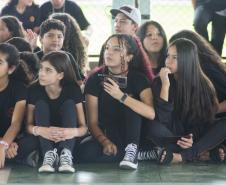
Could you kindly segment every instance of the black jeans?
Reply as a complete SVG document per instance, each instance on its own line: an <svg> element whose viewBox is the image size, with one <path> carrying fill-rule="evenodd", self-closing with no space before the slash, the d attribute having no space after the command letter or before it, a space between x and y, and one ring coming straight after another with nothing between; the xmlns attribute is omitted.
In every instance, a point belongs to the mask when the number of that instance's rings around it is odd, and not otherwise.
<svg viewBox="0 0 226 185"><path fill-rule="evenodd" d="M207 41L209 41L207 27L209 22L211 22L213 17L213 11L203 5L199 5L195 8L194 19L194 27L197 33L198 33L204 37Z"/></svg>
<svg viewBox="0 0 226 185"><path fill-rule="evenodd" d="M115 122L111 120L108 121L107 125L103 130L103 131L106 135L107 138L117 146L118 152L116 156L108 156L104 154L103 153L103 148L99 142L94 138L90 136L84 139L80 144L78 153L79 159L79 161L84 162L114 162L122 160L124 156L125 152L125 148L128 144L133 143L139 146L140 135L141 123L142 119L141 116L136 113L130 109L126 107L124 107L125 111L125 122L119 121L121 122Z"/></svg>
<svg viewBox="0 0 226 185"><path fill-rule="evenodd" d="M183 161L191 161L195 159L203 152L208 151L212 149L224 141L226 137L226 118L222 118L220 119L215 121L215 123L208 129L206 133L204 133L202 137L198 139L198 141L194 143L192 147L187 149L183 149L178 146L178 145L174 144L170 144L167 146L164 145L164 143L161 143L161 138L166 137L175 136L175 134L168 128L164 125L158 122L151 123L149 126L149 136L153 141L156 145L161 146L167 147L174 152L179 153L181 154Z"/></svg>
<svg viewBox="0 0 226 185"><path fill-rule="evenodd" d="M214 14L212 24L212 32L213 30L212 38L211 42L213 46L219 54L220 56L222 53L222 51L225 37L226 31L226 16L221 16L217 14Z"/></svg>
<svg viewBox="0 0 226 185"><path fill-rule="evenodd" d="M66 100L62 105L59 113L61 117L60 123L62 128L76 128L77 126L77 116L75 110L75 105L73 100ZM35 108L35 124L38 126L46 127L55 126L54 123L50 123L50 112L48 104L45 101L41 100L36 103ZM39 137L40 147L42 155L44 156L47 151L52 150L57 147L58 151L60 151L64 148L66 148L73 152L74 147L76 140L77 139L70 139L56 143L40 136Z"/></svg>

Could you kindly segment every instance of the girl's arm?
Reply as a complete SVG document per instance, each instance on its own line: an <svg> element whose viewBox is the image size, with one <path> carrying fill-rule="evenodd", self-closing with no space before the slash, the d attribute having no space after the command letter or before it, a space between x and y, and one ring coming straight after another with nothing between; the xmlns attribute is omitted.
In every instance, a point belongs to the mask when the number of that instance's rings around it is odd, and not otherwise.
<svg viewBox="0 0 226 185"><path fill-rule="evenodd" d="M57 127L55 128L45 127L39 126L35 126L34 123L34 112L35 106L31 104L28 104L27 109L27 132L35 136L40 136L46 139L56 142L55 137L55 133L59 132Z"/></svg>
<svg viewBox="0 0 226 185"><path fill-rule="evenodd" d="M105 140L109 140L108 139L99 127L98 124L98 98L94 96L90 95L86 95L86 108L87 118L88 126L90 131L93 136L94 137L102 144Z"/></svg>
<svg viewBox="0 0 226 185"><path fill-rule="evenodd" d="M78 118L78 128L59 128L59 135L56 139L59 141L69 139L71 139L75 137L79 137L84 136L87 132L88 129L86 125L84 112L82 103L78 103L75 108L76 110L76 114Z"/></svg>
<svg viewBox="0 0 226 185"><path fill-rule="evenodd" d="M160 93L160 98L166 101L167 103L169 100L169 91L170 83L168 75L170 74L170 70L168 68L164 67L165 68L161 68L160 73L160 77L162 84L161 90Z"/></svg>
<svg viewBox="0 0 226 185"><path fill-rule="evenodd" d="M135 112L148 119L153 120L155 117L155 112L153 106L153 99L152 92L150 88L147 88L141 91L140 96L141 101L138 100L130 96L125 97L123 92L120 89L116 82L109 78L110 79L108 79L110 83L106 82L104 84L104 88L106 92L114 98L118 100L123 103Z"/></svg>
<svg viewBox="0 0 226 185"><path fill-rule="evenodd" d="M78 119L78 122L79 128L76 129L76 137L80 137L85 135L86 134L88 129L86 125L85 115L84 113L83 104L81 103L77 104L76 105L76 111Z"/></svg>
<svg viewBox="0 0 226 185"><path fill-rule="evenodd" d="M26 102L25 100L21 100L16 103L13 113L11 124L7 131L6 132L1 140L0 149L0 168L3 168L5 165L5 159L7 155L7 154L6 150L8 149L10 145L16 137L19 132L21 128L21 124L23 120L26 106ZM16 151L12 152L14 153L12 157L16 157L15 156L17 152Z"/></svg>
<svg viewBox="0 0 226 185"><path fill-rule="evenodd" d="M226 112L226 100L224 100L224 101L219 103L219 105L217 113L221 113Z"/></svg>
<svg viewBox="0 0 226 185"><path fill-rule="evenodd" d="M11 124L10 126L3 137L2 140L6 142L10 145L14 140L19 132L20 131L22 122L24 117L26 106L26 102L25 100L21 100L16 103L13 113Z"/></svg>
<svg viewBox="0 0 226 185"><path fill-rule="evenodd" d="M135 112L148 119L153 120L155 117L155 111L153 107L153 99L152 92L150 88L148 88L141 91L140 96L141 101L138 100L132 97L128 96L127 97L123 103L128 107L134 111ZM120 97L119 101L121 99Z"/></svg>
<svg viewBox="0 0 226 185"><path fill-rule="evenodd" d="M116 155L117 153L117 148L106 136L99 127L98 124L98 98L94 96L88 94L87 96L86 94L86 109L88 125L91 133L92 133L93 137L103 146L103 153L105 153L107 155Z"/></svg>

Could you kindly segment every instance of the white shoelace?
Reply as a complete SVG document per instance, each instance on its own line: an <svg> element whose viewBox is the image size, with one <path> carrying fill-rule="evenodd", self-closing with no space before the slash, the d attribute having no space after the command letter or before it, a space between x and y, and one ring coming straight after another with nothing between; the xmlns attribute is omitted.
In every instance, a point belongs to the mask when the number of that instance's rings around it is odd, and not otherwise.
<svg viewBox="0 0 226 185"><path fill-rule="evenodd" d="M72 161L73 158L70 150L66 149L63 149L61 154L60 157L60 165L72 165L73 164Z"/></svg>
<svg viewBox="0 0 226 185"><path fill-rule="evenodd" d="M124 160L133 161L134 161L135 157L136 157L137 149L137 145L132 143L128 145L127 146L125 149L126 153L124 159Z"/></svg>
<svg viewBox="0 0 226 185"><path fill-rule="evenodd" d="M43 165L48 165L53 166L54 163L58 156L56 147L54 150L47 151L45 154L44 158Z"/></svg>

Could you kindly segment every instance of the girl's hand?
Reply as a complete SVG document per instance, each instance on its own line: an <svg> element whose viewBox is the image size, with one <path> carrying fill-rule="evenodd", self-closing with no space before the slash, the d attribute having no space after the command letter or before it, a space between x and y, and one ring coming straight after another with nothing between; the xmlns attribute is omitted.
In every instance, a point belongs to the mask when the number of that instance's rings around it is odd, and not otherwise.
<svg viewBox="0 0 226 185"><path fill-rule="evenodd" d="M37 47L37 41L38 37L37 33L33 32L31 29L27 29L26 32L25 36L26 42L27 40L30 44L33 50Z"/></svg>
<svg viewBox="0 0 226 185"><path fill-rule="evenodd" d="M117 146L109 140L106 140L106 142L104 142L103 147L103 152L104 154L109 156L114 155L114 157L117 153Z"/></svg>
<svg viewBox="0 0 226 185"><path fill-rule="evenodd" d="M124 94L120 89L117 83L113 80L109 78L106 79L111 83L105 82L104 83L104 89L109 95L118 100L120 100L120 99L123 95Z"/></svg>
<svg viewBox="0 0 226 185"><path fill-rule="evenodd" d="M183 137L179 140L177 142L177 146L178 144L181 148L186 149L192 147L193 143L193 135L191 134L187 135L190 137L186 138L188 137Z"/></svg>
<svg viewBox="0 0 226 185"><path fill-rule="evenodd" d="M52 135L56 143L57 142L64 141L70 139L71 139L77 136L76 128L61 128L55 127L51 127L49 128L53 128L57 130L57 132L56 133Z"/></svg>
<svg viewBox="0 0 226 185"><path fill-rule="evenodd" d="M172 72L168 69L169 68L164 67L162 69L161 67L160 73L159 73L161 81L163 86L170 86L170 83L168 75Z"/></svg>
<svg viewBox="0 0 226 185"><path fill-rule="evenodd" d="M5 150L5 146L1 145L0 146L0 169L3 168L4 168L5 164L5 158L6 154Z"/></svg>
<svg viewBox="0 0 226 185"><path fill-rule="evenodd" d="M60 128L56 127L39 127L37 131L40 136L48 140L56 142L55 139L58 134L58 129Z"/></svg>
<svg viewBox="0 0 226 185"><path fill-rule="evenodd" d="M12 159L13 158L17 156L18 144L14 142L12 143L11 143L9 147L6 151L6 158Z"/></svg>

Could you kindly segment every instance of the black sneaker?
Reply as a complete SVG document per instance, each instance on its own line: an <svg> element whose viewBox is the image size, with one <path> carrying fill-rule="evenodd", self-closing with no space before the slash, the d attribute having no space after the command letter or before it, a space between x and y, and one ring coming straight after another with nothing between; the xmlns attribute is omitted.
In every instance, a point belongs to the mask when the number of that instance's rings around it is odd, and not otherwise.
<svg viewBox="0 0 226 185"><path fill-rule="evenodd" d="M71 151L65 148L64 148L61 153L60 158L60 165L58 169L59 172L69 172L74 173L75 171L75 170L73 166L73 160L72 162L73 157L72 156Z"/></svg>
<svg viewBox="0 0 226 185"><path fill-rule="evenodd" d="M150 150L146 150L142 151L142 150L138 152L138 161L151 160L156 160L158 158L158 154L156 148L154 148Z"/></svg>
<svg viewBox="0 0 226 185"><path fill-rule="evenodd" d="M40 167L38 171L41 172L55 172L54 164L58 163L59 158L57 153L57 149L55 149L53 150L47 151L45 154L42 166Z"/></svg>
<svg viewBox="0 0 226 185"><path fill-rule="evenodd" d="M137 157L138 153L138 149L136 144L132 143L130 145L129 143L125 149L126 152L124 157L122 161L120 162L119 166L124 169L137 169L138 165Z"/></svg>

